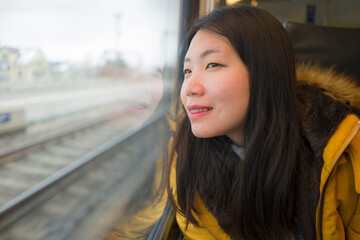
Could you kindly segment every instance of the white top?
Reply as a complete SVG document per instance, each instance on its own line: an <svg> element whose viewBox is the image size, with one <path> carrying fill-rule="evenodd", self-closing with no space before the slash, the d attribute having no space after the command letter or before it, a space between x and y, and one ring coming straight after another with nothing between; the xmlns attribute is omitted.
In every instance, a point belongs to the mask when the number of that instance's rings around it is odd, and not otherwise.
<svg viewBox="0 0 360 240"><path fill-rule="evenodd" d="M244 147L240 147L236 145L232 145L232 148L235 153L243 160L245 155L245 149Z"/></svg>

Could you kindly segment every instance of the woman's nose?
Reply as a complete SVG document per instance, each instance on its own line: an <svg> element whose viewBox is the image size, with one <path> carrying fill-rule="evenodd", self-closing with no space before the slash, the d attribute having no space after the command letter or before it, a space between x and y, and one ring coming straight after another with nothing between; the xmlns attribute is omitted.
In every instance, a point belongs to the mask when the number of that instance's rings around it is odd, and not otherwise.
<svg viewBox="0 0 360 240"><path fill-rule="evenodd" d="M200 96L204 94L204 88L201 82L199 76L192 76L192 77L184 82L185 86L182 87L185 87L185 94L188 96Z"/></svg>

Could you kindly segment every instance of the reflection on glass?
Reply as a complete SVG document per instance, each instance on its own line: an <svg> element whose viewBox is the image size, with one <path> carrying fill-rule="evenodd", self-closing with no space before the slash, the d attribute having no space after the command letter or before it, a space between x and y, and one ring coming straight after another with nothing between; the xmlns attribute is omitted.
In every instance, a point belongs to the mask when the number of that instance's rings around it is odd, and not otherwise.
<svg viewBox="0 0 360 240"><path fill-rule="evenodd" d="M0 239L92 239L112 236L127 235L130 229L139 229L137 237L145 238L155 221L161 216L166 197L158 194L162 175L162 163L169 132L165 123L156 122L147 130L138 131L164 115L168 109L177 73L179 28L180 0L173 1L161 0L150 1L102 0L85 1L57 0L36 0L32 1L15 0L0 2L0 193L0 208L17 196L52 176L72 162L101 147L103 143L120 136L136 135L102 157L94 169L89 168L86 172L37 208L0 234ZM20 147L52 136L58 136L58 140L3 161L3 153L16 147ZM65 132L71 132L76 127L83 128L75 134L62 136ZM146 225L134 220L137 216L141 219L149 218Z"/></svg>

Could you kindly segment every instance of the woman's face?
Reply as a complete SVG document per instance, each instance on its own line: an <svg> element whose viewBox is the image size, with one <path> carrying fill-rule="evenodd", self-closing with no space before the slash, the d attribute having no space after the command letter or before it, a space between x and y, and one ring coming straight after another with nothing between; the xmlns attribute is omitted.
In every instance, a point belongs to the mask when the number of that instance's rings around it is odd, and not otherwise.
<svg viewBox="0 0 360 240"><path fill-rule="evenodd" d="M192 131L194 135L200 138L207 138L224 135L228 136L236 145L243 145L243 129L249 102L249 74L247 68L229 42L226 38L206 30L199 30L192 40L184 61L184 73L185 77L181 91L181 99L191 123Z"/></svg>

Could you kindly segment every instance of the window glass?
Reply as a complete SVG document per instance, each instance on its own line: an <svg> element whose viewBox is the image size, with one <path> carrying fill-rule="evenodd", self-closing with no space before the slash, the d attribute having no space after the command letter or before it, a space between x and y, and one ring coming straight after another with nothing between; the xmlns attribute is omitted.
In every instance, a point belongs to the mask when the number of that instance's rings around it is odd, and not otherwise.
<svg viewBox="0 0 360 240"><path fill-rule="evenodd" d="M144 239L152 231L152 227L161 216L167 200L162 194L163 166L170 129L165 115L169 109L178 71L180 0L135 0L131 1L119 0L32 0L0 1L0 217L1 239L112 239L133 238ZM43 193L38 189L47 186ZM11 213L16 208L19 214Z"/></svg>

